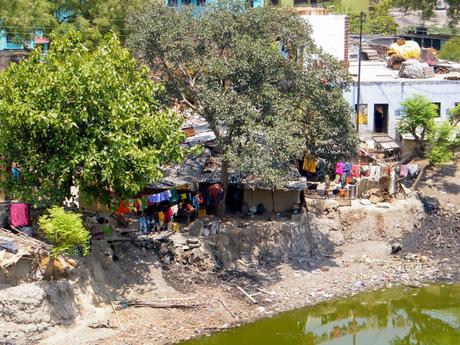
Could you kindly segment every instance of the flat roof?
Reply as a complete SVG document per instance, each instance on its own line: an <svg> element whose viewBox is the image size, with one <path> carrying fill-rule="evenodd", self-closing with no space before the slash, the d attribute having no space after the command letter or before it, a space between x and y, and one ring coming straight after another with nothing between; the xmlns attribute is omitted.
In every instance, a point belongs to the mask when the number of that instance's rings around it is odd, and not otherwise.
<svg viewBox="0 0 460 345"><path fill-rule="evenodd" d="M423 79L398 78L399 71L390 69L386 67L386 62L380 61L362 61L361 68L361 82L391 82L400 83L405 82L420 83L438 82L442 81L447 82L460 82L460 80L455 81L451 80L445 80L444 78L448 76L450 77L454 76L460 78L460 64L450 64L451 68L457 70L446 74L436 74L435 77ZM349 71L355 81L357 81L358 69L358 62L353 60L350 64Z"/></svg>

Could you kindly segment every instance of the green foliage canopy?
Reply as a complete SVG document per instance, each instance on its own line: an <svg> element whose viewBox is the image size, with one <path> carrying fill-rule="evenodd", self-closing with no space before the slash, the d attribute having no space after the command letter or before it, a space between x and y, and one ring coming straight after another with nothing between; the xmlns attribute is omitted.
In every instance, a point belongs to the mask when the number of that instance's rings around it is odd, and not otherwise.
<svg viewBox="0 0 460 345"><path fill-rule="evenodd" d="M271 186L278 186L285 181L289 172L285 163L305 151L332 161L352 155L355 150L357 142L350 120L350 109L342 95L342 89L349 81L348 73L338 62L315 47L310 36L310 26L294 13L269 7L253 9L247 7L241 2L232 2L210 7L198 17L190 12L180 13L171 8L152 4L131 19L133 34L128 43L138 56L150 66L154 74L166 84L171 103L178 103L204 117L209 123L217 138L218 146L216 150L224 162L224 171L227 164L236 170L245 174L258 176ZM279 49L282 44L289 58L283 58Z"/></svg>
<svg viewBox="0 0 460 345"><path fill-rule="evenodd" d="M21 40L33 38L36 30L40 30L47 34L55 29L64 32L72 28L76 29L82 33L87 43L98 43L108 32L115 32L122 41L128 34L126 19L129 14L141 8L147 0L94 0L90 1L70 0L0 0L0 27L15 35Z"/></svg>
<svg viewBox="0 0 460 345"><path fill-rule="evenodd" d="M52 257L61 253L66 253L70 254L75 246L80 246L83 250L83 255L87 255L89 251L89 244L90 234L84 227L82 221L81 214L71 212L67 212L61 207L54 207L46 211L49 213L39 217L39 223L40 229L44 234L46 238L53 246L51 253Z"/></svg>
<svg viewBox="0 0 460 345"><path fill-rule="evenodd" d="M68 193L72 183L78 185L82 191L102 197L113 191L126 195L137 193L149 182L161 176L160 166L172 161L181 160L183 153L180 146L184 136L180 130L181 122L174 112L162 108L157 100L163 89L150 81L148 69L139 65L127 49L122 48L116 36L107 37L106 41L91 52L83 43L81 34L70 32L63 38L55 38L48 54L43 58L39 50L35 51L24 61L11 67L0 75L0 155L6 162L19 164L22 169L22 176L19 180L8 177L1 180L2 187L13 197L36 204L40 203L53 204L61 202Z"/></svg>
<svg viewBox="0 0 460 345"><path fill-rule="evenodd" d="M460 36L455 36L457 37L452 38L445 43L444 44L441 49L439 53L440 58L452 61L460 62Z"/></svg>
<svg viewBox="0 0 460 345"><path fill-rule="evenodd" d="M368 13L365 13L363 20L363 34L374 34L393 35L397 33L399 28L399 25L389 13L389 7L387 2L383 2L376 5L374 9ZM360 32L360 13L353 9L340 6L336 6L333 10L334 13L346 14L349 18L349 24L350 32L357 34Z"/></svg>
<svg viewBox="0 0 460 345"><path fill-rule="evenodd" d="M434 119L438 116L438 110L437 105L433 104L428 98L419 95L415 95L402 102L402 117L398 125L398 131L401 133L408 133L412 134L419 148L419 153L422 154L425 147L424 141L427 134L432 131L435 125Z"/></svg>

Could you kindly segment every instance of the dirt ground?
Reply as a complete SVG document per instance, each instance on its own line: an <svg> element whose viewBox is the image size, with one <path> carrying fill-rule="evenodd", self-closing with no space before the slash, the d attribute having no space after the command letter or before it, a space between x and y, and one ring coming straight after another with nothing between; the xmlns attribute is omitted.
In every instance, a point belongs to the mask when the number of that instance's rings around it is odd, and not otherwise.
<svg viewBox="0 0 460 345"><path fill-rule="evenodd" d="M402 255L406 252L416 252L427 256L437 260L446 260L454 269L456 280L460 280L460 258L458 254L460 253L460 160L440 167L432 168L428 170L419 188L419 193L423 203L427 216L420 227L415 231L407 236L404 241Z"/></svg>
<svg viewBox="0 0 460 345"><path fill-rule="evenodd" d="M36 337L41 339L41 344L118 344L170 344L274 315L281 312L356 293L365 290L400 284L416 286L433 281L451 281L459 279L459 245L458 236L460 220L460 162L429 170L419 189L427 216L419 227L401 239L402 249L397 255L390 255L391 248L388 238L351 242L346 240L337 242L334 254L308 257L279 264L270 264L248 260L237 260L237 265L232 269L210 271L201 265L190 265L177 260L165 266L165 256L161 259L159 252L148 248L137 247L130 243L121 244L114 261L107 256L108 247L98 247L84 265L87 276L84 280L81 272L70 283L74 289L73 303L66 310L78 312L74 320L66 325L53 326ZM34 337L33 331L26 337L16 337L14 341L0 338L0 344L29 344ZM160 308L127 306L126 301L139 301L163 306L175 304L175 308ZM22 290L12 288L0 290L0 298L11 300ZM249 294L254 301L245 295L243 291Z"/></svg>

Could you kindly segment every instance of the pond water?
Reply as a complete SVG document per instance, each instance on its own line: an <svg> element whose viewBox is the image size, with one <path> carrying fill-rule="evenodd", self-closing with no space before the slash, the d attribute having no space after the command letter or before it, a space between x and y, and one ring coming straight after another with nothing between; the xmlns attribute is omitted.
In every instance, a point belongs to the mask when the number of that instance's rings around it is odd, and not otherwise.
<svg viewBox="0 0 460 345"><path fill-rule="evenodd" d="M284 313L275 317L221 332L214 335L180 343L184 345L351 345L460 345L460 283L451 285L433 285L421 288L398 287L377 291L362 293L349 298L322 303L315 306Z"/></svg>

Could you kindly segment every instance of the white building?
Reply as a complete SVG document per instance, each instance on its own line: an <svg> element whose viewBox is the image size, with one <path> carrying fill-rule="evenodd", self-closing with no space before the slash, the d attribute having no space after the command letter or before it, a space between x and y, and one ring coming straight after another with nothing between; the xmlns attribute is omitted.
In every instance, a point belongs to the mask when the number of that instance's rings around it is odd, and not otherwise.
<svg viewBox="0 0 460 345"><path fill-rule="evenodd" d="M387 133L394 138L397 138L396 128L400 116L401 102L414 95L423 95L439 106L439 120L447 119L448 115L448 110L454 108L460 101L460 80L445 80L447 76L451 77L455 76L460 78L460 72L452 72L448 74L437 74L434 78L424 79L413 79L397 78L398 72L385 67L385 62L363 61L361 69L361 107L360 112L365 115L360 117L360 135L366 137L376 133ZM353 108L357 103L357 91L356 78L358 69L356 61L350 67L350 71L356 81L344 95L346 99Z"/></svg>

